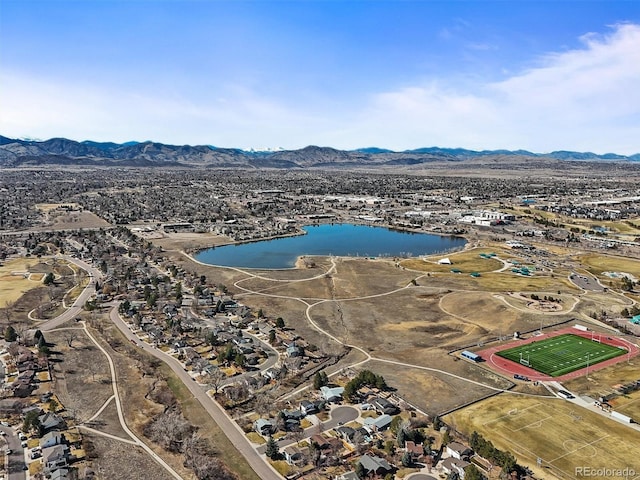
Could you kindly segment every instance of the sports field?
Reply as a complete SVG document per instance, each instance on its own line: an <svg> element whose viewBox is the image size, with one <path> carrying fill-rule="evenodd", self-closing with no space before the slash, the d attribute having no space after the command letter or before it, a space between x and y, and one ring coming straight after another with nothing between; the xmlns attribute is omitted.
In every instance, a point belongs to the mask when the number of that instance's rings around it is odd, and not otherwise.
<svg viewBox="0 0 640 480"><path fill-rule="evenodd" d="M624 349L572 334L564 334L497 352L497 355L523 365L550 376L557 377L616 357L628 353Z"/></svg>

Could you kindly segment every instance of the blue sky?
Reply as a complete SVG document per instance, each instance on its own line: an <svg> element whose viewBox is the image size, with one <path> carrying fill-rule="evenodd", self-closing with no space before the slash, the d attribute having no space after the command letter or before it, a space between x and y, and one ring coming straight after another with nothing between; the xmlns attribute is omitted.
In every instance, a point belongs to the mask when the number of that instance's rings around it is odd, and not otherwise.
<svg viewBox="0 0 640 480"><path fill-rule="evenodd" d="M59 1L3 0L0 4L0 134L13 137L89 139L103 141L151 140L177 144L202 144L246 148L299 148L310 144L349 149L374 145L398 150L429 146L481 149L520 148L541 152L563 149L631 154L640 152L640 1L577 1L367 1L115 0Z"/></svg>

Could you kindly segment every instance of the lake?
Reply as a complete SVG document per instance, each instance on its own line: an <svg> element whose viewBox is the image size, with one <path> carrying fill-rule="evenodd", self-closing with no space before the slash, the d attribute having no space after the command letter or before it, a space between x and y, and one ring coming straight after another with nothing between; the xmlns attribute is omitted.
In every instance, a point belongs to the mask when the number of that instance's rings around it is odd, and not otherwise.
<svg viewBox="0 0 640 480"><path fill-rule="evenodd" d="M246 268L269 269L293 268L298 257L312 255L321 255L374 257L417 256L449 251L462 248L466 243L465 239L458 237L442 236L429 234L404 232L380 227L346 224L327 224L323 225L302 227L308 233L304 235L216 247L200 251L193 257L197 260L205 264Z"/></svg>

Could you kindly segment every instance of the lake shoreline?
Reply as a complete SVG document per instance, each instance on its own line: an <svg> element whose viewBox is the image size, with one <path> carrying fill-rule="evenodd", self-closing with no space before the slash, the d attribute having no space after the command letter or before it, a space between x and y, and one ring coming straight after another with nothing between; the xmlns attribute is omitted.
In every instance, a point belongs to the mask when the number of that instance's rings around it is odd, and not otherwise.
<svg viewBox="0 0 640 480"><path fill-rule="evenodd" d="M199 249L189 255L199 262L206 265L265 270L282 270L306 268L301 260L305 257L324 256L333 256L359 258L408 258L450 252L465 248L468 243L467 239L460 235L424 232L382 225L377 225L341 222L337 223L309 224L294 232L287 234L222 244L214 247ZM284 244L274 244L275 241L307 237L313 233L314 239L308 241L309 245L300 245L300 242L289 242L290 247L286 249ZM244 256L230 248L263 244L253 249L245 249ZM246 265L247 259L253 256L254 260L252 265ZM296 250L301 250L294 258L291 254ZM226 257L218 252L225 248ZM237 257L235 262L229 258Z"/></svg>

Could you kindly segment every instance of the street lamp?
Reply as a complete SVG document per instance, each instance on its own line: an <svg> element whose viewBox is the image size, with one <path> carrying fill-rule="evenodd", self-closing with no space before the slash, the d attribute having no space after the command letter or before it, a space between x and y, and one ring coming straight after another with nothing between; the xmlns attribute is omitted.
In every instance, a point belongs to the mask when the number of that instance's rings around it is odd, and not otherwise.
<svg viewBox="0 0 640 480"><path fill-rule="evenodd" d="M589 365L591 353L588 353L587 358L587 366L586 375L588 379L589 377Z"/></svg>

